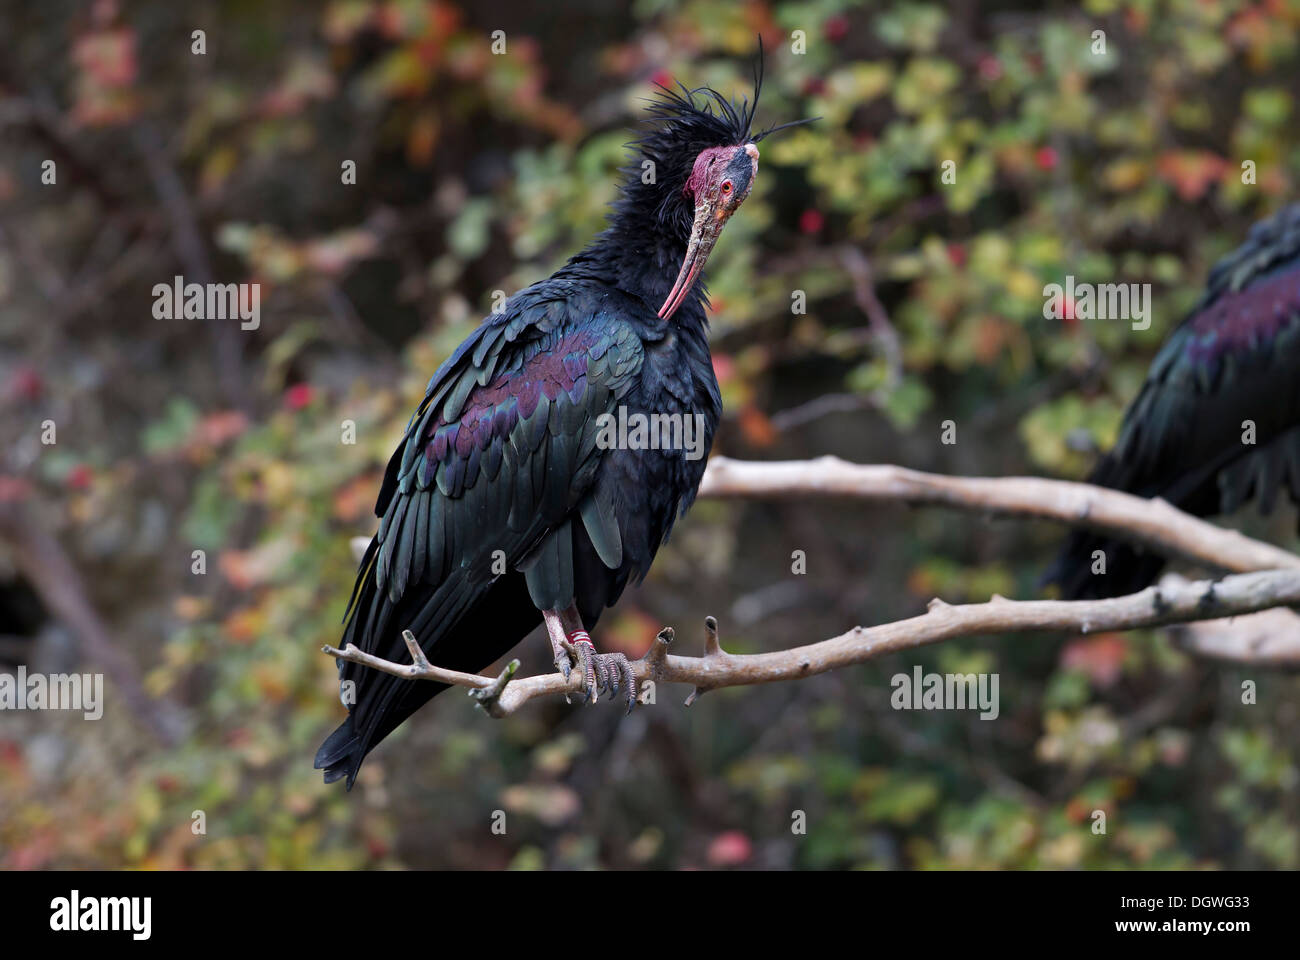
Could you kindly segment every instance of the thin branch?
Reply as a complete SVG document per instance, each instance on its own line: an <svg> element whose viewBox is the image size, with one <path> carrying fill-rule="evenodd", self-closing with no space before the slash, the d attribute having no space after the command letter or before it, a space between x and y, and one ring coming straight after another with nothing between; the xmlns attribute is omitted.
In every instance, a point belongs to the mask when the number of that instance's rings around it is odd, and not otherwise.
<svg viewBox="0 0 1300 960"><path fill-rule="evenodd" d="M1188 582L1165 587L1154 586L1126 597L1085 601L1013 601L996 596L989 602L954 606L933 599L924 615L872 627L857 627L835 638L782 651L745 655L727 654L718 642L716 620L707 617L704 655L697 657L669 655L667 651L674 634L670 627L661 631L648 652L631 666L639 687L647 681L693 684L687 706L708 690L797 679L864 662L893 653L959 637L1050 631L1088 632L1136 629L1233 616L1300 603L1300 569L1240 573L1217 581ZM474 693L491 688L495 694L484 706L493 717L507 716L536 697L580 693L583 680L575 670L567 680L558 672L515 680L460 673L432 666L411 638L413 664L399 664L366 654L350 644L343 650L325 646L326 654L409 679L426 679L470 688Z"/></svg>
<svg viewBox="0 0 1300 960"><path fill-rule="evenodd" d="M808 402L778 412L772 415L770 422L774 429L783 432L799 427L831 414L857 412L871 406L877 401L874 395L870 397L858 394L841 394L824 394Z"/></svg>
<svg viewBox="0 0 1300 960"><path fill-rule="evenodd" d="M86 655L112 678L129 709L165 744L173 747L183 738L186 721L180 708L169 700L150 697L135 665L118 647L89 599L84 583L75 565L56 539L33 519L31 505L22 501L0 500L0 538L11 543L15 562L46 608L72 629L79 638Z"/></svg>
<svg viewBox="0 0 1300 960"><path fill-rule="evenodd" d="M159 136L151 126L143 123L134 130L134 142L169 224L178 257L191 281L204 287L214 281L214 273L195 209L183 181L171 162ZM218 359L217 374L226 401L233 407L247 412L251 412L251 401L244 385L240 345L235 326L213 318L208 318L207 325Z"/></svg>
<svg viewBox="0 0 1300 960"><path fill-rule="evenodd" d="M1277 569L1300 569L1300 556L1185 514L1162 499L1151 500L1088 484L1032 477L984 478L950 477L889 465L859 465L829 456L807 461L751 462L712 457L699 491L700 498L846 497L874 501L943 506L1000 515L1042 518L1099 531L1162 553L1180 556L1214 569L1238 572Z"/></svg>
<svg viewBox="0 0 1300 960"><path fill-rule="evenodd" d="M1198 657L1267 668L1300 668L1300 616L1292 609L1281 607L1227 620L1193 622L1176 626L1169 631L1176 646ZM1172 571L1161 578L1161 586L1186 583L1187 579Z"/></svg>
<svg viewBox="0 0 1300 960"><path fill-rule="evenodd" d="M855 303L868 319L869 326L881 349L886 363L887 377L879 392L884 396L896 389L903 376L903 353L901 340L875 290L874 275L870 260L857 247L847 246L841 252L840 259L851 279Z"/></svg>
<svg viewBox="0 0 1300 960"><path fill-rule="evenodd" d="M771 417L771 425L779 431L785 431L836 412L852 412L871 406L882 407L890 394L897 389L903 378L903 351L900 337L875 289L874 271L870 259L857 247L846 245L837 249L837 256L850 280L850 286L855 304L867 320L866 332L877 344L885 365L886 375L883 383L868 395L852 394L835 394L822 396L793 408L778 412Z"/></svg>
<svg viewBox="0 0 1300 960"><path fill-rule="evenodd" d="M1300 557L1185 514L1163 500L1151 500L1087 484L1030 477L994 478L947 477L888 465L857 465L829 456L810 461L747 462L712 458L698 495L714 498L839 496L886 502L934 505L1006 515L1044 518L1095 530L1166 553L1180 555L1214 568L1238 572L1220 581L1167 581L1126 597L1085 601L1013 601L997 596L985 603L951 606L935 598L922 616L869 628L857 627L835 638L783 651L735 656L721 649L714 618L707 618L704 656L684 657L666 653L674 631L665 627L642 659L631 664L638 686L648 681L693 684L688 706L707 690L799 678L858 663L898 651L958 637L1021 632L1125 630L1237 616L1300 603ZM517 660L497 679L432 666L411 633L405 633L412 664L400 664L367 654L350 644L343 650L324 646L328 655L409 679L426 679L468 688L492 716L506 716L536 696L581 694L582 678L575 670L567 680L558 673L513 680ZM1249 662L1270 662L1256 655Z"/></svg>

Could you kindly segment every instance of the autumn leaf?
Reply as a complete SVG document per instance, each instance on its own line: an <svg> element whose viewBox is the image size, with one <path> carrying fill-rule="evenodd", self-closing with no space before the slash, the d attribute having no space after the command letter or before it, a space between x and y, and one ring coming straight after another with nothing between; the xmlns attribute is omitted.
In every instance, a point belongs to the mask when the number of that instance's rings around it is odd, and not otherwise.
<svg viewBox="0 0 1300 960"><path fill-rule="evenodd" d="M1128 647L1125 635L1117 633L1107 633L1075 640L1067 644L1061 654L1061 662L1064 667L1084 672L1098 686L1104 688L1111 686L1119 679Z"/></svg>
<svg viewBox="0 0 1300 960"><path fill-rule="evenodd" d="M1160 155L1156 165L1159 176L1174 187L1184 202L1194 201L1203 196L1211 184L1223 176L1227 165L1224 159L1208 151L1168 151Z"/></svg>

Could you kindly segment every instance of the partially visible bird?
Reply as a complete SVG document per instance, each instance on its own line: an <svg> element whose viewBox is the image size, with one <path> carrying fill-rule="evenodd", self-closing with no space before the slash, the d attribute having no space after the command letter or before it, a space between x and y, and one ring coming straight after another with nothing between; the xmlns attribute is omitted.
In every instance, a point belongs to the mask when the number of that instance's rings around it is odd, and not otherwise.
<svg viewBox="0 0 1300 960"><path fill-rule="evenodd" d="M482 671L544 621L557 669L582 669L588 697L623 687L629 710L636 694L630 665L622 654L596 654L587 632L630 583L644 578L659 547L695 496L722 407L708 346L702 268L727 222L750 193L758 166L760 140L789 123L756 134L751 128L761 86L761 54L752 101L732 102L711 88L660 90L649 108L650 132L631 145L630 163L604 232L552 276L517 293L475 330L433 376L385 475L376 505L379 529L364 555L347 615L344 642L391 661L408 657L400 631L410 629L432 664L461 671ZM345 777L350 789L364 756L445 685L399 678L340 660L340 684L349 715L322 745L314 760L329 782ZM601 441L602 415L617 415L622 407L626 415L681 415L701 428L695 444L633 450Z"/></svg>
<svg viewBox="0 0 1300 960"><path fill-rule="evenodd" d="M1126 412L1116 446L1099 461L1088 482L1150 498L1160 497L1197 517L1230 513L1254 497L1262 514L1270 514L1281 490L1300 504L1300 293L1300 205L1294 205L1253 226L1245 243L1212 268L1204 296L1157 353L1140 393ZM1044 579L1059 584L1066 598L1107 597L1132 593L1153 583L1165 564L1162 557L1100 534L1076 530Z"/></svg>

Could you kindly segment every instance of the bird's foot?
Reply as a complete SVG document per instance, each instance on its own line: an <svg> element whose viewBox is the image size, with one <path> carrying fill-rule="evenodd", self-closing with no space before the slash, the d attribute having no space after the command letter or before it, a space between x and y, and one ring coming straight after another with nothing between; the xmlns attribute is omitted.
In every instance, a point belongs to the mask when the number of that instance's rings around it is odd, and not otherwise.
<svg viewBox="0 0 1300 960"><path fill-rule="evenodd" d="M599 699L599 694L608 691L611 697L616 696L621 688L625 691L625 700L629 714L636 701L637 683L632 664L623 653L597 654L588 634L584 631L576 631L562 642L563 651L556 659L555 664L567 680L573 669L579 669L583 678L583 698L593 704Z"/></svg>

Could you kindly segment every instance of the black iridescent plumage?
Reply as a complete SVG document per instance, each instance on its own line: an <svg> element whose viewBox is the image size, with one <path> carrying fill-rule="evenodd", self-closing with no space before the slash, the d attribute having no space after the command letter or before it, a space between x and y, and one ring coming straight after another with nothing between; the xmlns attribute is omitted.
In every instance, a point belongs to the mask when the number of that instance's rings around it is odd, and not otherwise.
<svg viewBox="0 0 1300 960"><path fill-rule="evenodd" d="M677 518L692 502L706 463L675 450L603 449L597 442L597 417L625 405L629 413L702 415L706 453L720 415L720 396L709 353L702 281L667 321L655 312L673 286L692 231L692 200L682 192L700 151L752 142L753 105L730 103L713 90L663 90L650 108L651 130L636 143L606 230L553 276L518 293L477 329L435 373L386 474L376 506L381 525L362 562L343 640L387 660L407 660L400 630L410 628L434 665L479 672L503 655L542 621L541 612L575 604L588 628L630 583L642 579ZM445 687L426 681L409 681L340 661L341 682L355 684L349 715L315 756L327 782L346 777L350 787L365 755L403 720ZM504 557L508 572L496 576L493 560ZM657 176L646 179L643 159L653 161Z"/></svg>
<svg viewBox="0 0 1300 960"><path fill-rule="evenodd" d="M1300 328L1300 204L1254 225L1246 242L1212 269L1202 300L1162 347L1152 364L1144 386L1126 414L1116 446L1098 464L1089 482L1147 497L1160 497L1198 517L1230 512L1255 497L1262 514L1270 513L1281 490L1300 504ZM1116 596L1134 592L1152 583L1165 564L1161 557L1102 536L1076 531L1046 578L1060 584L1066 597ZM1105 574L1092 573L1096 550L1105 552ZM1254 424L1254 443L1248 443L1250 426Z"/></svg>

